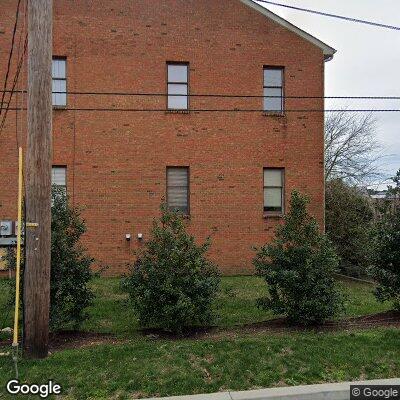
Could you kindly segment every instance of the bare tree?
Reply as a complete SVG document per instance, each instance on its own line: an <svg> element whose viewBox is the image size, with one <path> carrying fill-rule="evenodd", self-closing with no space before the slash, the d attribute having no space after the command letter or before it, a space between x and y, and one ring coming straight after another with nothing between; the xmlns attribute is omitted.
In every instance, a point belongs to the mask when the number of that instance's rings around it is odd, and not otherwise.
<svg viewBox="0 0 400 400"><path fill-rule="evenodd" d="M376 120L371 113L361 114L354 113L343 110L340 112L329 114L325 123L325 177L327 181L332 179L339 178L353 184L367 184L381 177L380 168L380 162L382 158L382 147L376 138Z"/></svg>

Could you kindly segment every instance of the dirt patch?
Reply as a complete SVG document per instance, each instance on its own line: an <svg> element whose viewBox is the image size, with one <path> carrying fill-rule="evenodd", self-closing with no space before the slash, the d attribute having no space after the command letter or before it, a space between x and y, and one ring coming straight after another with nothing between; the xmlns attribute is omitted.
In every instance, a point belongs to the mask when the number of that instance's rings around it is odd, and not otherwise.
<svg viewBox="0 0 400 400"><path fill-rule="evenodd" d="M120 343L123 341L110 334L105 334L89 332L77 331L61 331L56 333L52 333L50 336L50 352L55 351L72 348L79 348L103 344L113 344Z"/></svg>
<svg viewBox="0 0 400 400"><path fill-rule="evenodd" d="M148 339L153 340L163 339L172 340L178 340L188 338L200 338L207 335L221 331L221 328L214 326L209 327L195 327L187 328L183 329L179 334L165 331L155 328L144 328L138 331Z"/></svg>
<svg viewBox="0 0 400 400"><path fill-rule="evenodd" d="M52 353L56 351L64 350L69 349L76 349L86 347L95 346L101 344L112 344L123 343L123 340L115 338L114 336L97 333L87 332L82 332L78 331L72 332L67 331L65 332L60 332L51 334L50 337L49 352ZM11 347L12 341L11 339L6 339L4 340L0 340L0 349L2 348Z"/></svg>
<svg viewBox="0 0 400 400"><path fill-rule="evenodd" d="M380 322L381 323L393 323L400 322L400 311L395 311L391 310L393 311L389 311L376 314L366 315L356 317L349 319L349 321L356 322L366 322L370 321L374 323Z"/></svg>
<svg viewBox="0 0 400 400"><path fill-rule="evenodd" d="M286 319L282 318L277 318L262 322L250 324L234 326L226 329L216 327L187 329L187 330L178 335L154 329L145 329L141 331L143 335L150 339L155 340L161 339L178 340L183 338L190 339L206 339L204 338L214 339L234 337L245 334L250 334L266 332L279 333L302 332L331 332L343 331L367 329L375 327L391 327L400 328L400 312L394 311L390 311L381 313L339 320L340 321L328 321L320 325L307 327L293 326L289 325Z"/></svg>
<svg viewBox="0 0 400 400"><path fill-rule="evenodd" d="M117 339L114 335L96 333L79 331L62 331L50 334L49 341L50 341L49 348L50 353L56 351L67 349L71 349L97 345L102 344L114 344L124 342L120 339ZM11 346L12 342L12 338L0 340L0 347L6 347Z"/></svg>
<svg viewBox="0 0 400 400"><path fill-rule="evenodd" d="M354 330L367 329L375 327L393 327L400 328L400 312L394 311L389 311L376 314L349 318L336 321L327 321L321 325L305 327L294 326L290 326L284 318L274 319L260 323L252 324L241 327L233 328L245 333L269 331L277 333L310 331L323 332L333 331L331 332Z"/></svg>
<svg viewBox="0 0 400 400"><path fill-rule="evenodd" d="M400 312L394 311L387 311L387 312L343 319L336 321L327 321L320 325L306 327L290 326L284 318L280 318L258 323L246 325L244 328L279 330L334 330L332 331L347 329L358 329L371 326L400 326Z"/></svg>

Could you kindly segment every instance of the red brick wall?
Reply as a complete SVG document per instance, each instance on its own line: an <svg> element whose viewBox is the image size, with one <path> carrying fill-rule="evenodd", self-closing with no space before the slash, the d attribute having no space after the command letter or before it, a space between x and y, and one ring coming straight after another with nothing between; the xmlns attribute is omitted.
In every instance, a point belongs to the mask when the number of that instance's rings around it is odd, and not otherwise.
<svg viewBox="0 0 400 400"><path fill-rule="evenodd" d="M139 246L135 236L141 231L146 239L166 190L166 166L190 166L190 229L200 241L212 234L210 255L227 275L252 272L253 247L271 240L278 218L263 218L263 167L285 167L286 199L295 188L311 196L310 209L322 225L324 210L323 159L323 113L288 113L283 117L264 116L261 112L245 113L236 112L175 114L160 112L84 112L67 110L54 110L54 164L68 166L68 191L74 203L82 207L88 230L84 240L97 265L109 265L108 275L124 272L124 264L132 259L131 252ZM190 61L190 91L197 94L208 93L262 95L264 65L285 66L285 95L323 96L323 51L237 0L113 0L109 1L57 0L54 7L54 55L67 57L68 91L99 91L164 92L166 87L166 61ZM16 218L17 165L15 131L15 112L10 112L6 128L0 138L0 218ZM68 107L94 107L165 108L165 99L161 97L102 97L68 95ZM3 0L0 29L0 77L4 75L15 9L16 0ZM191 108L262 108L262 99L227 99L191 98ZM286 109L323 108L323 100L303 100L287 99ZM125 233L132 233L133 239L129 244L125 239Z"/></svg>

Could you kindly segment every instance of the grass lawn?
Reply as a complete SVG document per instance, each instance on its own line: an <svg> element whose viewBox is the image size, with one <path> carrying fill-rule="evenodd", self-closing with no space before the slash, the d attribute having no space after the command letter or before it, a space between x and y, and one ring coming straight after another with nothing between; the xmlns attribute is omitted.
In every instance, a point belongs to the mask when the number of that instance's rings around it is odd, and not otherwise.
<svg viewBox="0 0 400 400"><path fill-rule="evenodd" d="M325 332L269 333L261 332L245 335L238 332L204 339L152 340L139 334L137 322L125 295L119 288L119 279L96 279L92 284L96 294L95 304L89 309L91 319L84 324L83 329L92 332L111 333L119 338L114 344L101 344L88 347L58 351L41 361L21 360L19 364L21 380L25 382L45 382L50 378L62 385L67 399L116 399L187 394L228 390L245 390L254 388L362 379L400 377L400 330L384 328L350 332ZM255 277L228 277L222 279L222 286L217 303L219 316L216 325L221 328L260 322L272 318L271 314L256 308L254 301L266 291L263 281ZM340 318L377 313L389 309L389 305L377 303L372 293L373 287L367 284L342 281L340 283L348 297L346 313ZM0 357L0 398L5 397L4 389L6 381L13 377L13 366L9 357ZM7 286L5 280L0 280L0 325L3 321L4 306L7 296ZM7 324L11 324L11 314L7 319Z"/></svg>
<svg viewBox="0 0 400 400"><path fill-rule="evenodd" d="M205 340L153 341L143 338L113 345L101 345L57 352L42 361L21 360L19 366L21 379L25 382L45 382L50 378L62 385L65 399L119 399L186 394L232 390L242 390L265 387L351 380L396 377L400 376L400 330L388 329L377 329L348 333L325 333L259 334L249 337L232 337L228 339ZM8 379L13 377L11 360L2 358L0 362L0 398Z"/></svg>
<svg viewBox="0 0 400 400"><path fill-rule="evenodd" d="M249 277L224 277L216 306L217 319L216 323L217 327L225 328L234 326L260 322L273 318L272 313L261 310L256 307L256 300L266 292L266 285L261 278L247 276ZM119 290L119 279L96 279L93 283L94 290L97 296L95 303L90 309L91 319L83 325L84 330L106 333L111 333L128 337L135 334L138 328L137 320L127 301L127 296ZM390 305L377 302L372 292L374 286L362 283L347 281L340 281L347 298L345 314L340 317L358 316L376 313L390 309Z"/></svg>
<svg viewBox="0 0 400 400"><path fill-rule="evenodd" d="M137 320L127 300L127 295L120 290L119 286L120 278L96 278L92 284L96 297L94 304L89 310L91 318L83 325L82 330L103 333L108 333L129 338L137 335L138 325ZM274 317L271 313L256 308L256 300L266 292L266 285L262 279L255 277L248 276L246 277L222 277L222 284L216 307L217 318L216 325L223 328L265 321ZM359 316L376 313L388 310L391 305L378 303L372 293L373 285L349 281L339 281L347 297L345 314L339 317ZM0 280L0 325L3 321L3 313L8 291L8 286L5 280ZM12 311L6 320L9 327L11 323Z"/></svg>

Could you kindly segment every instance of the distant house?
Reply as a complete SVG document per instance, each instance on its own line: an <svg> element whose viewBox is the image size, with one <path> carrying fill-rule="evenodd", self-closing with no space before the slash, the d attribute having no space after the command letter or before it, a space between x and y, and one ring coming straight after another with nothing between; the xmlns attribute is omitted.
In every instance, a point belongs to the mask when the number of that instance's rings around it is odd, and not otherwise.
<svg viewBox="0 0 400 400"><path fill-rule="evenodd" d="M398 196L391 194L386 190L382 191L377 191L371 194L370 193L370 197L377 207L375 207L376 214L377 216L381 215L382 210L382 206L386 205L390 207L388 208L394 210L395 207L399 207L400 203L400 199L399 196ZM386 209L385 206L383 209Z"/></svg>
<svg viewBox="0 0 400 400"><path fill-rule="evenodd" d="M110 0L98 6L88 0L57 0L54 4L54 35L53 96L53 183L65 187L73 203L82 206L88 230L84 242L98 265L110 265L109 274L122 274L134 251L147 239L161 202L186 214L188 228L200 241L212 234L211 257L226 275L252 272L253 247L269 242L287 209L291 191L296 188L310 197L310 210L324 226L324 113L306 110L324 110L324 66L333 56L336 50L251 0ZM16 219L17 173L15 111L10 111L5 129L0 138L0 219ZM5 75L17 0L2 4L0 44L0 77ZM118 92L126 95L83 95L82 92ZM16 73L14 61L10 77Z"/></svg>
<svg viewBox="0 0 400 400"><path fill-rule="evenodd" d="M377 201L382 200L391 201L395 201L399 199L399 196L396 195L391 193L387 190L383 190L381 191L374 191L369 194L370 198Z"/></svg>
<svg viewBox="0 0 400 400"><path fill-rule="evenodd" d="M370 195L370 198L374 200L384 200L388 198L388 193L385 189L385 191L377 191Z"/></svg>

